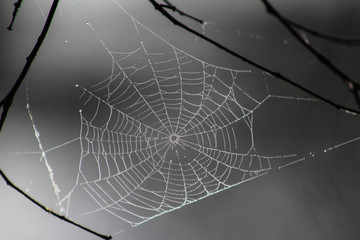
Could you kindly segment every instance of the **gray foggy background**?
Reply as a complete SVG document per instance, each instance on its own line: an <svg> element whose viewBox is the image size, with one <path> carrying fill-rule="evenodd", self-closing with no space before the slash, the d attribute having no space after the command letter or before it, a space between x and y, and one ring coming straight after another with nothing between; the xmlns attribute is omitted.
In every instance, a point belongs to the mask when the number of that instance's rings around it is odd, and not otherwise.
<svg viewBox="0 0 360 240"><path fill-rule="evenodd" d="M360 136L358 117L338 111L320 102L295 101L280 99L272 99L263 104L254 116L254 133L255 145L259 153L266 155L302 154L306 157L305 161L266 175L161 216L135 228L114 221L108 216L80 218L80 222L104 234L110 234L125 227L124 232L115 237L119 239L292 239L358 239L360 235L358 228L360 223L359 164L359 140L326 153L322 151ZM74 84L88 87L109 76L111 69L111 59L99 40L86 24L88 20L101 38L110 48L121 51L132 38L134 29L128 17L111 1L83 1L67 0L61 2L47 37L22 87L19 91L0 136L0 166L16 184L51 209L57 202L44 162L40 162L39 149L29 117L25 107L28 102L44 149L50 149L79 137L80 120L78 110L82 107L78 99L81 93ZM318 93L344 105L357 107L346 86L297 43L275 19L268 15L260 1L213 1L199 0L195 1L172 1L181 9L209 22L204 28L207 34L232 49L255 61L278 71ZM44 20L42 11L47 14L51 1L33 0L23 2L12 33L6 30L13 8L13 1L2 1L0 7L1 62L0 67L0 95L4 96L18 75L41 30ZM3 239L98 239L90 234L48 215L10 188L1 179L0 184L0 231ZM270 1L286 16L316 30L343 37L360 37L360 4L355 0L281 1ZM146 1L118 1L138 20L176 47L207 62L228 68L243 69L249 67L171 24ZM65 194L76 179L79 161L79 143L75 142L48 153L47 158L54 171L57 182ZM353 78L359 79L360 48L330 43L307 36L310 42ZM278 80L269 80L270 92L275 95L310 97ZM180 19L202 32L202 27L186 19ZM74 203L75 208L88 204L84 201ZM151 39L143 39L149 44L159 44ZM315 152L315 157L310 157L310 152Z"/></svg>

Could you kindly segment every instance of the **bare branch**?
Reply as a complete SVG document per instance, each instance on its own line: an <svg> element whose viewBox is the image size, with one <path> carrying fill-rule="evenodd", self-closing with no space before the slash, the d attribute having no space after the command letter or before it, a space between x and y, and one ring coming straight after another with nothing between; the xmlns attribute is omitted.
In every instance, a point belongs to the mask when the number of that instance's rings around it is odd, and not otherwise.
<svg viewBox="0 0 360 240"><path fill-rule="evenodd" d="M170 21L174 24L186 30L204 40L212 44L220 49L237 58L265 72L293 86L324 102L334 107L339 110L341 110L352 113L360 114L359 110L354 109L338 104L314 92L299 84L284 76L280 73L267 68L239 54L219 43L212 39L211 39L204 35L185 25L170 15L163 6L154 0L149 0L157 11L158 11Z"/></svg>
<svg viewBox="0 0 360 240"><path fill-rule="evenodd" d="M26 59L26 63L23 68L18 78L12 88L8 93L0 102L0 107L2 107L2 110L0 118L0 133L1 131L4 123L8 112L14 98L15 94L25 78L25 77L43 42L49 29L52 20L56 10L56 8L59 2L59 0L54 0L50 10L44 26L40 35L35 45L30 54Z"/></svg>
<svg viewBox="0 0 360 240"><path fill-rule="evenodd" d="M13 86L6 96L0 101L0 108L2 108L0 119L0 133L3 126L9 110L16 93L23 81L43 42L49 29L57 7L59 0L54 0L51 7L47 18L45 24L39 37L35 45L30 54L26 59L26 63L21 72L18 78ZM12 183L2 170L0 168L0 173L1 177L5 180L8 185L24 196L33 203L45 211L58 218L97 236L104 239L110 239L113 237L103 235L81 225L47 208L43 205L31 197L18 187ZM13 15L16 16L17 9L20 7L21 1L19 1L15 5L15 9ZM13 17L13 22L16 17ZM9 27L11 28L11 24Z"/></svg>
<svg viewBox="0 0 360 240"><path fill-rule="evenodd" d="M46 207L30 196L22 190L9 180L9 179L6 175L2 170L0 167L0 174L1 176L5 181L7 185L14 189L33 203L39 207L46 212L60 219L84 230L101 238L107 240L112 239L112 237L103 235L83 226L69 219L64 216L60 215L57 213Z"/></svg>
<svg viewBox="0 0 360 240"><path fill-rule="evenodd" d="M12 15L12 19L10 25L6 28L11 31L14 28L12 28L16 18L18 11L21 6L21 4L23 0L18 0L18 1L14 3L14 9Z"/></svg>
<svg viewBox="0 0 360 240"><path fill-rule="evenodd" d="M171 9L174 12L176 12L182 16L188 17L189 18L201 24L205 23L204 22L204 21L200 19L186 13L180 10L174 5L167 0L163 0L166 4L167 5L161 4L160 4L162 7Z"/></svg>
<svg viewBox="0 0 360 240"><path fill-rule="evenodd" d="M360 105L360 98L358 94L358 89L360 88L360 84L358 83L342 71L336 66L326 57L324 55L314 48L306 41L302 38L299 34L277 10L266 0L261 0L269 13L277 18L280 22L305 48L309 51L324 65L336 75L344 82L346 83L349 89L353 95L359 107Z"/></svg>
<svg viewBox="0 0 360 240"><path fill-rule="evenodd" d="M312 35L323 39L329 41L341 44L345 44L351 46L359 46L360 44L360 39L350 39L332 36L327 34L321 33L319 32L304 26L287 18L283 17L289 24L296 28L308 33Z"/></svg>
<svg viewBox="0 0 360 240"><path fill-rule="evenodd" d="M333 36L316 31L298 23L288 18L284 17L283 17L289 24L296 28L314 36L329 41L341 44L343 44L351 46L359 46L360 44L360 39L355 39L345 38ZM188 17L189 18L203 25L204 21L200 19L186 13L179 9L173 4L170 1L166 0L162 0L167 4L159 4L165 8L168 8L174 12L176 12L182 16Z"/></svg>

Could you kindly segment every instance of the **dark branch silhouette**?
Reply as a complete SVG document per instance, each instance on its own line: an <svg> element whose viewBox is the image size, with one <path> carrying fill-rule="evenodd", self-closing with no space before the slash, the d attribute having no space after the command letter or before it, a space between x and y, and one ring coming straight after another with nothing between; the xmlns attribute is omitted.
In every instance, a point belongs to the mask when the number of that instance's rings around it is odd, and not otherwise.
<svg viewBox="0 0 360 240"><path fill-rule="evenodd" d="M261 0L265 6L268 12L279 20L279 21L297 40L309 51L324 65L336 75L344 82L346 83L349 89L352 93L359 107L360 107L360 97L358 93L358 89L360 88L360 84L353 79L342 71L336 66L326 57L321 53L313 47L299 35L299 34L279 12L266 0Z"/></svg>
<svg viewBox="0 0 360 240"><path fill-rule="evenodd" d="M355 109L350 108L336 103L310 90L303 86L284 76L280 73L267 68L239 54L210 38L198 32L182 23L173 17L166 11L167 7L165 7L154 0L149 0L156 10L158 11L170 21L174 24L186 30L204 40L212 44L220 49L237 58L265 72L299 89L320 100L336 108L337 109L342 110L353 113L360 114L360 111ZM354 81L354 86L359 86L355 83Z"/></svg>
<svg viewBox="0 0 360 240"><path fill-rule="evenodd" d="M160 4L162 7L171 9L173 12L177 12L179 15L187 17L201 24L205 23L204 22L204 21L200 19L186 13L180 10L174 5L167 0L163 0L166 4L167 5L161 4Z"/></svg>
<svg viewBox="0 0 360 240"><path fill-rule="evenodd" d="M18 11L21 6L21 4L23 0L18 0L18 1L14 3L14 9L12 15L12 19L10 25L6 28L11 31L13 29L13 25L15 21Z"/></svg>
<svg viewBox="0 0 360 240"><path fill-rule="evenodd" d="M329 41L340 44L343 44L351 46L359 46L360 44L360 39L355 39L345 38L333 36L316 31L298 23L288 18L284 17L283 17L289 24L296 28L316 37ZM203 24L205 21L193 16L186 13L179 9L174 5L167 0L162 0L167 4L159 4L165 8L169 8L170 9L174 12L176 12L182 16L188 17L189 18L201 24Z"/></svg>
<svg viewBox="0 0 360 240"><path fill-rule="evenodd" d="M304 26L287 18L283 17L288 23L294 27L310 34L316 37L320 38L324 40L330 41L335 43L344 44L351 46L359 46L360 44L360 39L350 39L333 36L319 32Z"/></svg>
<svg viewBox="0 0 360 240"><path fill-rule="evenodd" d="M6 119L7 114L9 110L15 95L18 89L22 83L25 78L25 77L41 46L45 38L56 10L56 8L59 2L59 0L54 0L50 10L44 26L40 35L35 45L30 54L26 59L26 63L23 68L18 78L15 83L11 89L7 94L0 102L0 108L2 108L2 110L0 118L0 133L1 131L4 123Z"/></svg>
<svg viewBox="0 0 360 240"><path fill-rule="evenodd" d="M9 180L9 179L1 169L0 167L0 174L1 176L5 181L7 185L14 189L26 198L36 205L42 209L46 212L64 221L69 223L86 231L99 237L103 239L108 240L112 238L111 236L106 236L96 232L77 223L57 213L46 207L37 201L22 190Z"/></svg>
<svg viewBox="0 0 360 240"><path fill-rule="evenodd" d="M43 42L49 29L57 7L59 0L54 0L51 7L44 26L40 35L35 45L30 54L26 59L26 63L14 85L4 98L0 102L0 108L2 108L0 119L0 134L5 121L9 110L16 93L23 81ZM75 222L47 208L31 197L18 187L12 183L2 170L0 168L0 173L1 177L5 180L8 185L24 196L36 205L45 211L62 220L82 229L99 237L105 239L110 239L113 237L103 235L98 233ZM18 1L15 5L15 9L13 15L16 16L17 11L22 1ZM15 17L13 17L14 22Z"/></svg>

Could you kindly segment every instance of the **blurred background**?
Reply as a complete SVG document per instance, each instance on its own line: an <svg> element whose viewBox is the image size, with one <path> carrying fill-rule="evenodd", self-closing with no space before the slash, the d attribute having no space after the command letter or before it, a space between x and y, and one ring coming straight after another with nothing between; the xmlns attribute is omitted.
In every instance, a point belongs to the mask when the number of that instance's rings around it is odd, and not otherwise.
<svg viewBox="0 0 360 240"><path fill-rule="evenodd" d="M359 239L360 209L360 184L359 141L341 145L360 136L359 117L339 111L321 102L273 98L265 102L254 114L254 143L259 153L265 155L283 155L295 153L304 156L306 160L211 196L133 228L122 222L105 215L76 219L85 225L107 235L123 230L115 239L195 239L199 240L228 239ZM80 145L78 141L62 145L79 137L80 125L79 110L81 106L79 99L81 93L75 84L89 87L109 76L111 72L111 58L100 39L115 51L121 51L133 39L135 32L130 18L115 3L119 3L135 18L172 45L204 61L218 66L242 70L251 67L175 26L156 11L148 1L131 1L65 0L60 3L48 34L22 86L18 92L0 136L0 166L12 181L48 207L56 209L57 200L44 161L40 161L39 146L26 107L28 103L44 149L57 148L47 154L47 159L54 172L57 183L64 194L69 191L76 180L80 155ZM340 104L355 108L356 104L346 85L322 65L293 38L276 19L269 15L260 1L247 0L237 1L222 1L198 0L194 1L171 1L180 9L207 22L202 26L188 19L174 15L183 22L250 59L279 72L308 88ZM4 96L17 78L40 33L51 3L47 0L23 1L12 32L7 30L13 10L13 1L1 1L0 6L0 54L0 97ZM90 234L48 215L6 185L4 181L0 179L0 232L3 239L99 239ZM339 37L360 38L360 4L355 0L340 0L296 1L272 0L272 4L285 16L315 30ZM327 56L341 69L355 79L360 79L360 46L349 47L306 36L312 45ZM269 92L274 95L312 98L277 79L268 79ZM154 38L143 39L145 43L160 47L164 44ZM85 198L73 203L73 209L88 204ZM100 38L88 27L87 21L91 23ZM323 149L340 146L324 154Z"/></svg>

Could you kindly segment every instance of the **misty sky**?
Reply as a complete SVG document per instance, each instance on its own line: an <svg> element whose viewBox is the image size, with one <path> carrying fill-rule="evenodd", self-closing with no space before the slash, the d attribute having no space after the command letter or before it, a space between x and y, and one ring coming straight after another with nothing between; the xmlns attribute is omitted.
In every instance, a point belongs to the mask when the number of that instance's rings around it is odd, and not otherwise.
<svg viewBox="0 0 360 240"><path fill-rule="evenodd" d="M199 240L232 239L256 240L261 239L358 239L360 235L359 178L359 117L339 111L229 55L175 26L156 11L148 1L98 0L65 0L60 4L47 37L16 97L0 136L0 166L15 183L49 208L59 211L59 200L72 193L69 217L107 236L123 230L113 239L195 239ZM72 192L80 169L87 178L78 181L84 184L99 175L93 154L81 157L81 151L89 146L83 139L90 136L83 132L91 125L84 124L85 119L97 128L115 120L109 116L109 109L131 115L150 126L164 125L162 114L154 114L146 119L130 108L138 102L131 100L132 92L122 85L115 97L125 102L109 108L112 99L99 83L120 72L112 69L112 56L127 74L148 61L154 64L158 55L145 52L161 53L168 61L176 55L181 60L192 59L191 65L184 64L183 72L197 71L199 66L210 64L209 72L216 68L220 80L212 82L214 92L228 94L226 86L235 72L239 72L234 79L246 92L236 99L239 104L254 111L250 118L243 121L240 109L233 113L221 112L236 118L238 123L227 128L225 123L215 119L202 125L187 139L184 132L178 130L180 140L171 140L174 146L164 158L185 164L197 155L193 143L212 148L244 154L248 151L261 156L278 156L297 155L293 157L278 157L271 161L273 168L268 174L205 198L165 214L133 228L127 223L104 211L81 216L85 212L100 208L86 192L89 188L78 187ZM323 66L286 31L275 18L269 16L260 1L213 1L199 0L195 1L172 1L180 9L206 21L203 26L188 19L175 16L188 25L252 60L281 73L315 92L340 104L355 108L356 104L346 85ZM13 31L6 31L13 9L12 1L0 2L1 75L0 96L4 96L20 72L43 26L51 0L24 1L19 11ZM100 239L43 212L0 180L0 234L5 239ZM277 0L272 2L282 14L309 27L332 35L351 38L359 37L360 5L354 0L341 1L327 0L293 2ZM358 46L351 47L327 42L302 33L309 42L355 80L359 78L360 51ZM196 84L187 86L185 73L180 89L196 93L185 101L198 105ZM164 105L170 117L180 114L179 110L172 110L170 96L165 96ZM219 127L224 130L216 139L199 131ZM149 77L146 72L134 76L131 81L137 84ZM183 117L172 124L186 128L187 117ZM129 15L118 6L117 2L145 27L134 23ZM141 53L125 57L139 46L144 46ZM239 181L236 175L229 175L223 182ZM39 140L46 153L46 161L41 158ZM300 159L305 159L280 170L276 168ZM159 135L145 131L146 137L160 139ZM174 100L184 105L185 96L181 95ZM140 97L159 89L149 87ZM55 183L61 190L58 196L53 192ZM143 185L156 188L156 183L150 181ZM214 102L222 102L222 96L213 96ZM127 125L118 131L132 133ZM162 153L161 146L162 140L154 149ZM55 178L49 177L49 165L53 171ZM33 132L35 128L40 134L38 140ZM92 93L104 101L89 97ZM171 85L170 90L175 91L178 85ZM192 84L196 81L196 76L192 76ZM179 63L168 67L183 66ZM119 85L111 85L113 91Z"/></svg>

